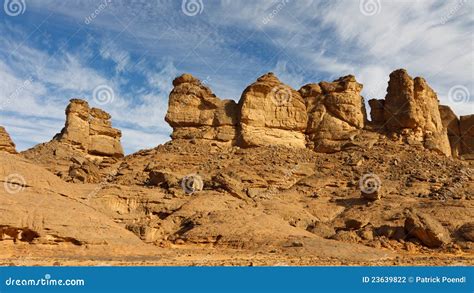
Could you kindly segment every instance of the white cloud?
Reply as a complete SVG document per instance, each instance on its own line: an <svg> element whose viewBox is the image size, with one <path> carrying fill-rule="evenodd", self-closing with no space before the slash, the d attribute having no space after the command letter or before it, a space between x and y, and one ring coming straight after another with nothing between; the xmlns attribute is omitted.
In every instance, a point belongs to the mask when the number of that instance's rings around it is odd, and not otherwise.
<svg viewBox="0 0 474 293"><path fill-rule="evenodd" d="M124 130L123 142L128 152L151 147L166 139L171 130L164 120L172 78L179 74L189 72L206 82L220 98L238 99L245 87L266 71L274 71L282 81L298 89L303 83L334 79L347 74L354 74L359 82L364 84L363 95L367 98L384 98L389 73L398 68L407 68L412 76L423 76L438 94L442 103L451 105L458 114L472 114L474 89L473 1L467 1L459 7L459 0L445 1L381 1L380 14L369 17L359 12L359 1L288 1L282 6L282 1L207 1L202 14L191 18L183 14L177 1L156 1L112 2L87 26L83 19L92 13L98 5L96 1L61 2L50 0L28 2L28 15L41 19L52 12L55 18L49 21L64 30L71 27L86 35L86 41L73 48L56 44L55 31L44 30L54 37L48 43L54 50L39 49L34 42L29 40L27 31L6 21L0 24L0 103L16 92L19 98L5 104L5 110L31 121L39 119L38 125L46 125L45 130L31 129L8 116L0 117L0 122L37 142L51 137L58 122L64 120L64 109L70 97L85 97L95 106L99 106L91 97L93 89L100 84L106 84L114 89L114 101L101 107L112 114L114 125ZM467 87L470 93L470 102L454 103L448 98L449 89L458 84ZM99 60L113 63L113 70L105 68ZM271 14L269 22L263 20Z"/></svg>

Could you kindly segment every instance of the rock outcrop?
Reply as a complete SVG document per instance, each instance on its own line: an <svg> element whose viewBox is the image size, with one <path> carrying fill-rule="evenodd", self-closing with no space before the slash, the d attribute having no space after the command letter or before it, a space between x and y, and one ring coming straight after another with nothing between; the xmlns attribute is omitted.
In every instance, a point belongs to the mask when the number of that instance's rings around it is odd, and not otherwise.
<svg viewBox="0 0 474 293"><path fill-rule="evenodd" d="M165 119L173 128L172 139L201 139L232 143L235 141L237 135L238 113L238 108L236 103L232 100L221 100L213 94L211 90L202 84L199 80L188 74L184 74L176 78L173 82L174 88L170 94L168 111Z"/></svg>
<svg viewBox="0 0 474 293"><path fill-rule="evenodd" d="M340 78L332 82L321 82L318 84L309 84L302 87L299 91L305 100L308 114L308 123L306 131L308 141L311 147L320 152L332 152L342 150L346 144L351 142L364 126L366 117L363 99L360 93L362 89L362 84L358 83L353 75L350 75Z"/></svg>
<svg viewBox="0 0 474 293"><path fill-rule="evenodd" d="M288 86L280 82L272 72L259 77L256 82L247 87L243 93L239 103L241 113L240 122L242 145L247 146L280 145L305 148L305 131L307 123L307 117L305 104L303 99L299 93Z"/></svg>
<svg viewBox="0 0 474 293"><path fill-rule="evenodd" d="M449 232L437 221L427 214L426 214L412 210L407 211L407 217L405 221L405 229L407 234L417 238L428 247L439 247L447 244L451 242L451 238Z"/></svg>
<svg viewBox="0 0 474 293"><path fill-rule="evenodd" d="M467 159L474 159L474 115L467 115L462 117L461 115L460 120L461 145L462 156Z"/></svg>
<svg viewBox="0 0 474 293"><path fill-rule="evenodd" d="M79 99L72 99L66 110L66 121L65 126L60 133L56 135L54 139L62 142L70 144L90 155L109 157L122 157L124 154L120 141L121 135L121 131L112 127L109 114L102 110L97 108L90 108L87 101Z"/></svg>
<svg viewBox="0 0 474 293"><path fill-rule="evenodd" d="M13 154L17 153L15 147L15 145L11 139L5 128L0 126L0 151L11 153Z"/></svg>
<svg viewBox="0 0 474 293"><path fill-rule="evenodd" d="M409 143L418 143L423 144L425 148L434 150L447 155L451 155L451 150L446 129L443 125L439 109L439 105L436 93L432 90L423 78L419 77L412 79L404 69L399 69L391 73L386 96L384 101L371 101L372 105L377 104L373 112L372 120L377 122L382 125L392 136L401 138ZM380 104L383 104L384 114L383 120L381 120L380 109Z"/></svg>
<svg viewBox="0 0 474 293"><path fill-rule="evenodd" d="M449 106L443 105L439 105L439 109L443 126L447 131L448 136L451 149L451 153L452 157L457 158L462 154L461 145L461 139L460 124L459 119Z"/></svg>
<svg viewBox="0 0 474 293"><path fill-rule="evenodd" d="M393 140L412 145L418 145L448 156L470 158L474 153L474 132L472 115L458 118L450 108L439 104L437 95L422 77L411 78L403 68L391 72L385 99L373 99L368 102L371 108L371 122L368 124L364 100L361 93L363 87L353 75L344 76L331 82L323 82L306 84L297 91L284 84L271 72L260 77L245 89L238 103L231 100L221 100L196 78L188 74L181 75L173 81L174 88L170 94L168 111L165 119L173 128L172 139L181 139L209 141L244 147L277 146L309 148L319 152L332 153L354 147L364 149L371 148L381 134L386 135ZM108 153L83 144L87 139L87 129L94 126L85 123L83 105L75 105L76 111L71 111L67 126L72 130L65 132L64 137L68 140L96 153ZM111 132L112 138L117 135Z"/></svg>

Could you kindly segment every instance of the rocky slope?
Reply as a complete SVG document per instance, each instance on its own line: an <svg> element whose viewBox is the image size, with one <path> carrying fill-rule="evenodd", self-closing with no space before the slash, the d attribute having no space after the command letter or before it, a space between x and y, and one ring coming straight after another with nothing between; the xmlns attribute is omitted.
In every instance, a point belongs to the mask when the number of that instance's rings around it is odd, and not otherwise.
<svg viewBox="0 0 474 293"><path fill-rule="evenodd" d="M90 108L88 104L85 100L77 99L72 99L66 109L66 122L64 128L49 142L40 144L21 153L24 157L42 166L69 182L77 182L100 183L102 179L109 171L110 167L117 163L124 155L120 141L121 131L112 127L111 122L111 116L103 110L96 108Z"/></svg>
<svg viewBox="0 0 474 293"><path fill-rule="evenodd" d="M218 99L211 90L189 74L174 79L166 120L173 128L172 141L121 158L120 132L111 127L110 116L101 110L89 108L83 100L72 100L67 109L66 126L53 140L16 155L0 151L0 178L4 187L0 192L0 245L7 253L0 256L0 262L18 264L96 264L249 265L431 264L474 264L474 191L474 177L472 155L472 115L458 118L448 107L439 105L435 93L422 78L412 79L403 69L391 73L387 95L384 100L371 100L371 121L367 121L361 84L350 74L334 81L307 84L297 91L282 83L271 73L262 76L245 89L239 102Z"/></svg>

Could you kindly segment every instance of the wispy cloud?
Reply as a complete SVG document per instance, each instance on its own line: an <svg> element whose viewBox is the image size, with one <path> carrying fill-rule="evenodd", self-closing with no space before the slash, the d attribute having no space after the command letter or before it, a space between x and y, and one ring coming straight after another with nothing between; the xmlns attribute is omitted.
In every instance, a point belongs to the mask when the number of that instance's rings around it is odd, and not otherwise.
<svg viewBox="0 0 474 293"><path fill-rule="evenodd" d="M458 114L470 114L474 104L474 49L473 45L474 7L472 1L380 1L380 7L372 16L360 11L359 1L302 1L286 0L264 1L204 1L203 10L192 17L182 12L181 1L110 1L99 10L100 1L84 1L30 0L24 14L14 17L2 16L0 23L0 104L3 108L0 117L0 123L8 128L21 150L49 139L61 129L64 119L64 109L70 97L84 97L94 106L99 106L112 113L114 125L122 129L124 149L130 153L142 148L149 148L166 141L171 130L164 120L172 78L184 72L189 72L206 82L219 97L238 99L245 87L266 71L274 71L282 81L296 88L306 83L334 79L345 74L354 74L364 86L363 94L368 98L384 98L389 73L396 68L405 67L414 76L423 76L437 92L442 103L451 105ZM92 94L97 85L105 85L113 90L113 100L103 106L93 99ZM469 94L461 102L448 98L448 92L455 86L464 86Z"/></svg>

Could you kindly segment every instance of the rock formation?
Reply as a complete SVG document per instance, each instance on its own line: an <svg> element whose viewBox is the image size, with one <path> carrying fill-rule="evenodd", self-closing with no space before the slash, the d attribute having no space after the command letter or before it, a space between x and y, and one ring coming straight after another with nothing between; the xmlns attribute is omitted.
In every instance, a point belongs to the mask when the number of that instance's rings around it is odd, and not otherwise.
<svg viewBox="0 0 474 293"><path fill-rule="evenodd" d="M0 151L2 151L14 154L16 153L15 145L11 139L8 133L6 132L5 128L0 126Z"/></svg>
<svg viewBox="0 0 474 293"><path fill-rule="evenodd" d="M241 113L240 120L242 145L247 146L280 145L305 148L305 132L307 121L306 107L303 99L299 93L288 86L280 82L271 72L258 78L256 82L247 87L243 93L239 103Z"/></svg>
<svg viewBox="0 0 474 293"><path fill-rule="evenodd" d="M102 110L97 108L90 108L86 101L78 99L72 99L66 109L66 122L65 126L60 133L56 135L54 139L63 142L70 144L74 146L88 154L92 155L110 157L123 157L123 150L120 141L121 131L112 127L109 114Z"/></svg>
<svg viewBox="0 0 474 293"><path fill-rule="evenodd" d="M50 142L39 144L28 150L21 152L22 156L44 167L68 182L98 183L107 179L110 174L109 168L120 161L124 155L120 141L121 131L112 127L109 114L102 110L97 108L90 108L86 101L79 99L72 99L66 109L66 122L64 127Z"/></svg>
<svg viewBox="0 0 474 293"><path fill-rule="evenodd" d="M461 145L462 154L464 158L469 159L474 159L474 115L470 115L462 116L461 115L460 120Z"/></svg>
<svg viewBox="0 0 474 293"><path fill-rule="evenodd" d="M341 150L345 145L353 140L360 130L364 128L365 120L365 109L363 99L360 94L363 86L357 82L354 76L350 75L338 79L332 82L321 82L318 84L309 84L302 87L299 91L305 100L308 114L308 123L306 131L308 141L313 144L316 151L327 152L332 152Z"/></svg>
<svg viewBox="0 0 474 293"><path fill-rule="evenodd" d="M461 146L461 140L460 123L458 118L449 106L441 105L440 104L439 109L443 126L447 131L448 136L451 149L451 154L454 158L458 158L462 153Z"/></svg>
<svg viewBox="0 0 474 293"><path fill-rule="evenodd" d="M464 158L469 158L473 141L473 116L456 117L448 107L438 105L435 95L421 78L412 80L402 69L392 73L386 100L370 100L372 121L367 122L361 91L362 87L353 76L344 76L332 82L311 83L296 91L283 84L272 74L265 74L245 90L239 102L221 100L196 78L186 74L175 79L166 120L173 126L172 141L122 157L119 131L111 127L110 115L98 109L91 109L84 100L72 100L66 111L67 119L65 127L53 140L15 155L0 151L0 245L5 253L0 254L0 265L268 265L446 265L471 265L474 248L474 225L472 218L474 191L473 164L424 149L441 149L443 140L434 139L438 135L454 144L456 135L461 138L458 148L450 147Z"/></svg>
<svg viewBox="0 0 474 293"><path fill-rule="evenodd" d="M232 100L221 100L213 94L211 90L202 84L199 80L188 74L184 74L173 81L174 88L170 94L168 111L165 119L173 128L172 139L199 139L212 140L231 143L235 141L237 135L238 113L237 104Z"/></svg>
<svg viewBox="0 0 474 293"><path fill-rule="evenodd" d="M367 123L365 104L361 92L363 87L351 74L332 81L306 84L298 91L284 84L271 72L260 77L245 89L238 103L231 100L221 100L196 78L188 74L181 75L173 81L174 88L170 94L168 111L165 119L173 128L172 139L181 139L209 141L242 147L277 146L309 148L319 152L331 153L354 147L365 149L371 148L378 139L378 133L387 135L394 140L414 145L418 145L448 156L470 158L474 150L473 120L472 115L458 118L450 108L439 104L436 94L422 77L411 78L403 68L391 72L385 99L373 99L368 102L371 108L371 124ZM72 143L97 154L107 155L116 154L118 140L110 144L120 135L106 127L107 131L95 131L93 122L90 126L84 119L88 111L88 107L76 101L68 112L68 121L62 137ZM92 137L91 145L87 145L89 135L103 134L99 137ZM92 116L96 110L89 110Z"/></svg>
<svg viewBox="0 0 474 293"><path fill-rule="evenodd" d="M411 144L419 143L430 149L437 151L446 155L451 155L451 150L446 129L443 125L439 109L439 105L436 93L431 89L423 78L419 77L412 79L404 69L399 69L391 73L386 96L384 101L371 102L371 104L376 106L372 112L372 120L377 122L383 126L391 136L399 137ZM380 105L383 105L384 112L383 121L381 118Z"/></svg>

